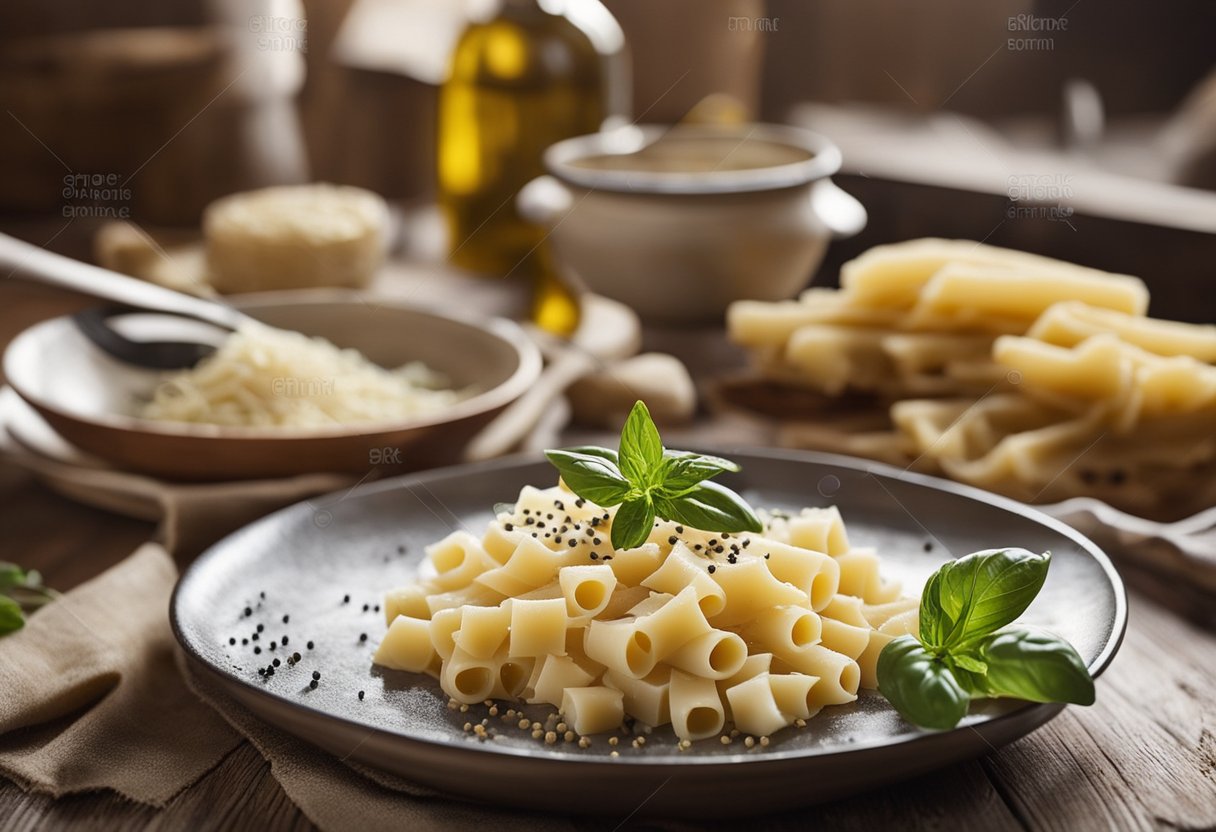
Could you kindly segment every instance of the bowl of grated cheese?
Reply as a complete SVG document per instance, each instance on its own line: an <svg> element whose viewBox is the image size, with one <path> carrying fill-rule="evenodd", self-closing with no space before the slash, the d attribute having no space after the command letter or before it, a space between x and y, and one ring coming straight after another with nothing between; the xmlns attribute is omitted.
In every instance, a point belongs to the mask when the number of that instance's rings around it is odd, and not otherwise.
<svg viewBox="0 0 1216 832"><path fill-rule="evenodd" d="M167 373L125 365L97 349L66 316L31 326L12 341L4 355L3 370L10 385L67 441L121 468L175 480L204 481L271 478L318 472L368 473L377 469L398 472L457 462L469 440L534 383L542 368L538 349L517 325L502 318L468 318L389 301L369 301L346 292L322 290L274 293L242 300L239 306L259 323L228 335L202 326L191 338L213 339L217 351L191 369ZM134 313L114 320L114 326L132 339L163 337L164 317Z"/></svg>

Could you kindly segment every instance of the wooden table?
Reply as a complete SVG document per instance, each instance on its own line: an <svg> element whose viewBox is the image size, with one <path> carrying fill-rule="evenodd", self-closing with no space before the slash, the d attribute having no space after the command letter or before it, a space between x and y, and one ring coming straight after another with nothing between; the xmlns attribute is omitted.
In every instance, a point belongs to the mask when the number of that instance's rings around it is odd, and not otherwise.
<svg viewBox="0 0 1216 832"><path fill-rule="evenodd" d="M1216 636L1186 623L1166 609L1133 591L1127 636L1122 649L1098 685L1098 703L1090 708L1070 708L1041 730L983 758L889 788L810 809L805 814L758 818L748 828L797 830L812 822L820 829L862 830L917 828L999 830L1028 828L1053 830L1179 828L1216 828ZM93 829L291 829L312 827L278 785L259 753L246 742L163 810L132 804L110 793L85 794L57 800L28 793L0 779L0 828L15 830L48 829L81 824ZM118 562L154 531L150 525L77 505L52 493L13 468L0 466L0 556L42 571L49 585L65 591ZM626 818L578 819L578 828L611 831ZM630 820L622 828L649 828L647 822ZM743 828L738 822L722 828Z"/></svg>
<svg viewBox="0 0 1216 832"><path fill-rule="evenodd" d="M820 829L864 830L918 828L998 830L1027 828L1055 830L1177 828L1216 829L1216 634L1196 628L1133 588L1128 632L1122 649L1098 684L1098 703L1090 708L1071 708L1039 731L986 757L876 792L835 802L789 816L758 819L746 828L796 830L813 823ZM58 800L28 794L0 777L0 829L27 830L82 825L95 829L283 829L312 827L278 785L260 754L246 742L163 810L132 804L110 793L86 794ZM56 495L0 460L0 558L42 571L49 585L65 591L121 560L154 532L151 525L86 508ZM26 325L88 302L56 290L0 279L0 346ZM88 235L73 232L56 241L55 247L80 257L87 248ZM614 831L625 817L576 820L579 829ZM648 824L631 819L620 828L646 828ZM21 235L41 244L49 235ZM75 246L62 240L77 235ZM722 828L745 828L740 822Z"/></svg>

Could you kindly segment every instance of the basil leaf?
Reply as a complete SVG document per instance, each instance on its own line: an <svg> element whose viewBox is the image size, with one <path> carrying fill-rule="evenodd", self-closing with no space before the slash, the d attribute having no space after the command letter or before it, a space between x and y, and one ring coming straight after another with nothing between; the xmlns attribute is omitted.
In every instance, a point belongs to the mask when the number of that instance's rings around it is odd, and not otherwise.
<svg viewBox="0 0 1216 832"><path fill-rule="evenodd" d="M589 445L585 446L576 446L562 449L569 452L598 457L606 460L619 470L618 459L618 454L616 450L600 446Z"/></svg>
<svg viewBox="0 0 1216 832"><path fill-rule="evenodd" d="M762 524L748 505L737 493L715 482L704 481L679 497L659 496L656 501L659 514L669 520L702 530L719 532L762 531Z"/></svg>
<svg viewBox="0 0 1216 832"><path fill-rule="evenodd" d="M26 622L21 606L14 600L6 596L0 595L0 635L8 634L22 628Z"/></svg>
<svg viewBox="0 0 1216 832"><path fill-rule="evenodd" d="M952 653L950 657L951 662L958 667L975 674L984 675L987 671L987 664L981 659L973 655Z"/></svg>
<svg viewBox="0 0 1216 832"><path fill-rule="evenodd" d="M940 569L930 577L923 590L919 606L919 633L921 641L930 648L942 648L947 635L953 627L954 622L943 610L940 603L941 571Z"/></svg>
<svg viewBox="0 0 1216 832"><path fill-rule="evenodd" d="M616 549L629 549L642 545L651 533L655 519L655 507L648 495L642 495L625 501L621 505L613 519L611 527L611 544Z"/></svg>
<svg viewBox="0 0 1216 832"><path fill-rule="evenodd" d="M983 641L978 650L987 667L986 679L992 695L1012 697L1037 702L1064 702L1090 706L1095 700L1094 682L1083 661L1071 644L1056 635L1041 630L1015 629L994 634Z"/></svg>
<svg viewBox="0 0 1216 832"><path fill-rule="evenodd" d="M941 643L948 647L957 646L989 634L1012 622L1022 614L1038 594L1044 583L1050 563L1050 553L1038 555L1024 549L1008 549L980 551L944 565L939 571L938 600L942 613L953 622Z"/></svg>
<svg viewBox="0 0 1216 832"><path fill-rule="evenodd" d="M38 586L41 582L41 576L36 572L28 572L15 564L7 562L0 562L0 593L12 588L23 586Z"/></svg>
<svg viewBox="0 0 1216 832"><path fill-rule="evenodd" d="M953 728L966 714L970 698L944 662L930 653L914 636L902 636L888 643L879 656L876 669L879 690L906 720L921 727L943 730Z"/></svg>
<svg viewBox="0 0 1216 832"><path fill-rule="evenodd" d="M559 471L567 486L579 496L601 506L611 506L622 502L631 491L631 486L612 463L602 457L588 454L561 450L548 450L545 455Z"/></svg>
<svg viewBox="0 0 1216 832"><path fill-rule="evenodd" d="M735 462L718 457L685 452L667 453L664 458L660 492L665 496L673 497L682 495L701 482L722 473L740 471L740 466Z"/></svg>
<svg viewBox="0 0 1216 832"><path fill-rule="evenodd" d="M639 400L635 404L626 421L621 433L618 456L620 472L637 488L644 489L654 484L660 474L663 460L663 446L657 429L644 403Z"/></svg>

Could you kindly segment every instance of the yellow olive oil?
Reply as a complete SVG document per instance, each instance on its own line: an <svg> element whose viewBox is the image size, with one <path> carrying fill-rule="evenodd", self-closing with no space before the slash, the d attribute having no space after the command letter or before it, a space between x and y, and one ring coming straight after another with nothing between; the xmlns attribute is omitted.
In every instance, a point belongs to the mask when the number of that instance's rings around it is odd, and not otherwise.
<svg viewBox="0 0 1216 832"><path fill-rule="evenodd" d="M438 121L438 159L439 197L450 239L450 260L457 265L489 277L515 279L532 287L532 319L546 330L567 335L578 325L578 300L558 275L543 240L545 231L518 216L514 198L523 186L543 172L542 155L547 146L568 137L599 131L607 113L604 59L589 36L566 15L546 12L535 0L506 0L496 18L471 24L460 38L452 59L450 75L440 91Z"/></svg>

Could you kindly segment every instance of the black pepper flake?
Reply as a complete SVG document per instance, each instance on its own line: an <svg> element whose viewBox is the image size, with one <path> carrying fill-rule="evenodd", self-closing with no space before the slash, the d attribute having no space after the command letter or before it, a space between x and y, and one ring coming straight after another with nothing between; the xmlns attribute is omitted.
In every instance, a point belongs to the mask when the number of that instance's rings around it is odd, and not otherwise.
<svg viewBox="0 0 1216 832"><path fill-rule="evenodd" d="M298 662L302 659L300 652L294 652L291 657L291 661Z"/></svg>
<svg viewBox="0 0 1216 832"><path fill-rule="evenodd" d="M923 545L923 550L926 552L931 552L934 547L932 541L926 541Z"/></svg>
<svg viewBox="0 0 1216 832"><path fill-rule="evenodd" d="M274 667L272 666L268 666L265 671L267 676L273 676L274 674Z"/></svg>
<svg viewBox="0 0 1216 832"><path fill-rule="evenodd" d="M267 648L273 652L276 648L276 642L270 642Z"/></svg>
<svg viewBox="0 0 1216 832"><path fill-rule="evenodd" d="M251 640L255 642L259 640L259 634L255 632L255 633L250 636Z"/></svg>
<svg viewBox="0 0 1216 832"><path fill-rule="evenodd" d="M364 700L365 694L364 690L360 690L359 692L358 690L358 698L360 701Z"/></svg>
<svg viewBox="0 0 1216 832"><path fill-rule="evenodd" d="M344 595L342 603L346 604L350 602L350 596L351 595L348 594Z"/></svg>
<svg viewBox="0 0 1216 832"><path fill-rule="evenodd" d="M565 507L563 502L554 500L554 506L560 511L564 511Z"/></svg>
<svg viewBox="0 0 1216 832"><path fill-rule="evenodd" d="M282 664L281 663L280 659L276 658L275 658L272 663L273 667L278 667Z"/></svg>
<svg viewBox="0 0 1216 832"><path fill-rule="evenodd" d="M397 554L404 554L408 550L404 544L397 545Z"/></svg>
<svg viewBox="0 0 1216 832"><path fill-rule="evenodd" d="M255 645L253 653L257 654L261 654L262 651L260 647L256 646Z"/></svg>
<svg viewBox="0 0 1216 832"><path fill-rule="evenodd" d="M590 559L595 560L599 559L599 554L596 552L592 551L590 554Z"/></svg>
<svg viewBox="0 0 1216 832"><path fill-rule="evenodd" d="M562 542L562 538L559 537L554 539L555 544L556 544L560 545Z"/></svg>
<svg viewBox="0 0 1216 832"><path fill-rule="evenodd" d="M318 682L315 680L313 680L309 682L309 688L315 690L318 686Z"/></svg>
<svg viewBox="0 0 1216 832"><path fill-rule="evenodd" d="M581 498L577 498L575 502L575 507L582 508L585 504L585 500Z"/></svg>
<svg viewBox="0 0 1216 832"><path fill-rule="evenodd" d="M281 644L286 647L289 642L289 639L287 635L283 635L281 639Z"/></svg>
<svg viewBox="0 0 1216 832"><path fill-rule="evenodd" d="M707 569L707 571L711 574L715 573L716 571L716 566L712 564L710 564Z"/></svg>
<svg viewBox="0 0 1216 832"><path fill-rule="evenodd" d="M592 541L593 545L601 545L602 543L602 539L598 537L594 537Z"/></svg>
<svg viewBox="0 0 1216 832"><path fill-rule="evenodd" d="M534 538L538 538L538 533L534 532L530 535Z"/></svg>
<svg viewBox="0 0 1216 832"><path fill-rule="evenodd" d="M244 645L248 645L249 641L248 638L242 638L241 640L241 644Z"/></svg>
<svg viewBox="0 0 1216 832"><path fill-rule="evenodd" d="M373 611L378 613L379 611L380 613L381 608L379 604L377 604L373 606Z"/></svg>
<svg viewBox="0 0 1216 832"><path fill-rule="evenodd" d="M310 650L314 649L314 642L312 641L308 641L306 645L306 649Z"/></svg>
<svg viewBox="0 0 1216 832"><path fill-rule="evenodd" d="M229 640L229 644L233 646L237 643L235 637L231 637Z"/></svg>
<svg viewBox="0 0 1216 832"><path fill-rule="evenodd" d="M605 555L603 558L604 561L608 561L613 559L613 555Z"/></svg>
<svg viewBox="0 0 1216 832"><path fill-rule="evenodd" d="M504 525L504 529L509 532L514 530L514 525L511 523L507 523L505 524Z"/></svg>
<svg viewBox="0 0 1216 832"><path fill-rule="evenodd" d="M737 563L737 557L733 553L727 556L728 563L733 564Z"/></svg>
<svg viewBox="0 0 1216 832"><path fill-rule="evenodd" d="M766 553L764 556L765 559L770 559L771 555L770 553Z"/></svg>
<svg viewBox="0 0 1216 832"><path fill-rule="evenodd" d="M266 595L265 591L260 591L259 594L259 598L261 599L265 599Z"/></svg>
<svg viewBox="0 0 1216 832"><path fill-rule="evenodd" d="M554 519L554 515L552 513L548 513L545 517L549 520L553 520Z"/></svg>
<svg viewBox="0 0 1216 832"><path fill-rule="evenodd" d="M290 616L285 614L282 618L282 623L284 624L288 624Z"/></svg>
<svg viewBox="0 0 1216 832"><path fill-rule="evenodd" d="M260 633L264 631L264 625L259 623L256 628L256 632Z"/></svg>
<svg viewBox="0 0 1216 832"><path fill-rule="evenodd" d="M362 642L366 642L368 637L366 633L361 633L359 637L359 641Z"/></svg>
<svg viewBox="0 0 1216 832"><path fill-rule="evenodd" d="M711 548L717 547L719 542L717 538L712 538L714 539L710 539L707 545Z"/></svg>
<svg viewBox="0 0 1216 832"><path fill-rule="evenodd" d="M260 676L265 676L265 669L260 667L256 670Z"/></svg>
<svg viewBox="0 0 1216 832"><path fill-rule="evenodd" d="M322 677L321 676L320 672L314 670L311 675L314 680L318 680Z"/></svg>
<svg viewBox="0 0 1216 832"><path fill-rule="evenodd" d="M675 545L679 539L676 535L670 535L667 542L671 545Z"/></svg>
<svg viewBox="0 0 1216 832"><path fill-rule="evenodd" d="M703 547L700 543L694 545L694 550L697 551L701 551Z"/></svg>
<svg viewBox="0 0 1216 832"><path fill-rule="evenodd" d="M543 521L538 521L536 525L537 525L538 528L545 528L545 522Z"/></svg>
<svg viewBox="0 0 1216 832"><path fill-rule="evenodd" d="M750 544L751 540L752 539L748 538L743 540L742 547L744 548L748 547Z"/></svg>
<svg viewBox="0 0 1216 832"><path fill-rule="evenodd" d="M251 616L253 611L250 606L246 606L243 611L243 616L247 617Z"/></svg>
<svg viewBox="0 0 1216 832"><path fill-rule="evenodd" d="M714 552L720 554L722 554L725 550L724 546L720 545L714 547Z"/></svg>

